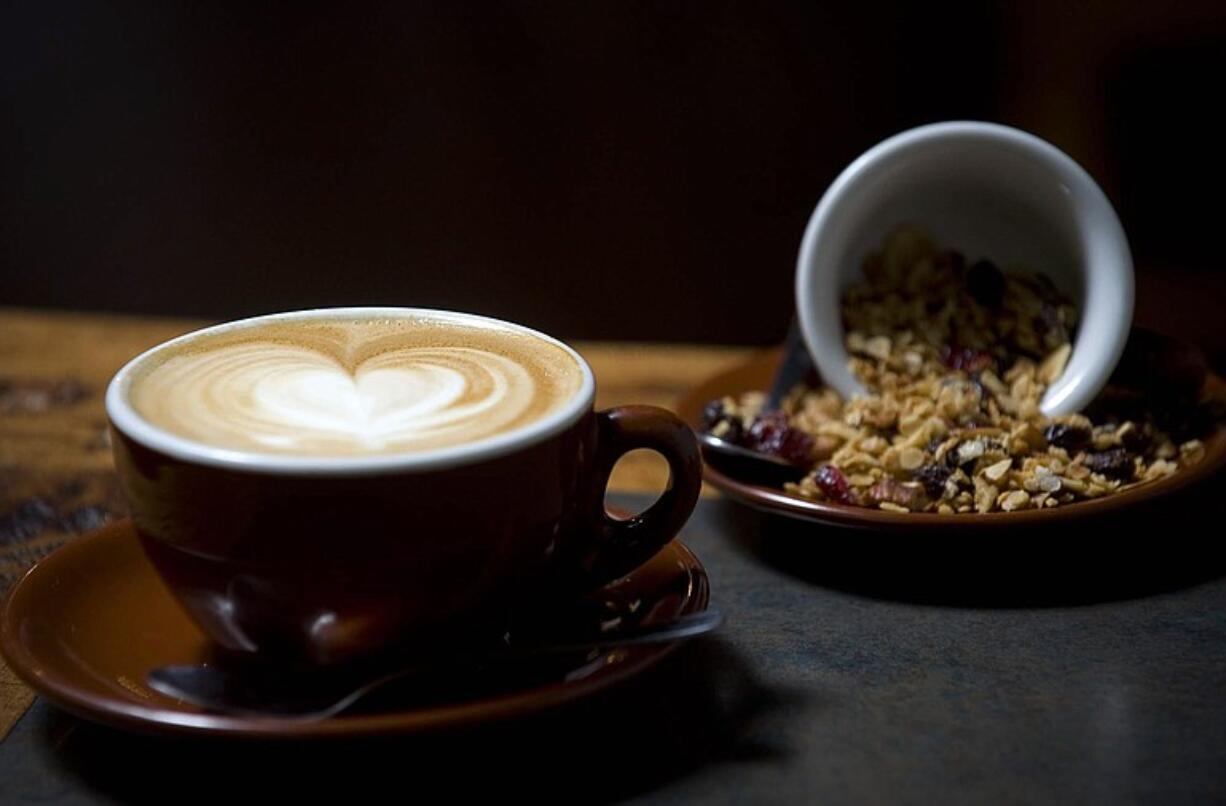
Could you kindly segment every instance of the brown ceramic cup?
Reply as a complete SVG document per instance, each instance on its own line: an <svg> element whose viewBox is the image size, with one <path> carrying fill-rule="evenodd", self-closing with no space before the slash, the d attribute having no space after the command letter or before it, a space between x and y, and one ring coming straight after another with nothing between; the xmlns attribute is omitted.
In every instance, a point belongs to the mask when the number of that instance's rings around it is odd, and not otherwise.
<svg viewBox="0 0 1226 806"><path fill-rule="evenodd" d="M700 453L690 428L668 411L640 405L593 411L595 385L591 369L575 351L551 338L508 323L496 323L559 345L579 363L583 376L580 390L549 418L504 435L439 451L321 459L245 454L178 437L142 419L128 399L133 373L159 352L220 329L257 326L269 316L190 333L136 357L116 375L106 394L116 468L144 549L174 595L198 624L224 650L266 658L325 664L359 658L395 646L429 647L494 633L507 613L523 602L572 596L622 577L649 559L677 533L694 509L701 481ZM657 451L668 460L671 480L659 500L639 515L625 520L610 517L603 502L613 464L626 452L641 448ZM282 317L370 316L438 312L404 309L335 309L276 315Z"/></svg>

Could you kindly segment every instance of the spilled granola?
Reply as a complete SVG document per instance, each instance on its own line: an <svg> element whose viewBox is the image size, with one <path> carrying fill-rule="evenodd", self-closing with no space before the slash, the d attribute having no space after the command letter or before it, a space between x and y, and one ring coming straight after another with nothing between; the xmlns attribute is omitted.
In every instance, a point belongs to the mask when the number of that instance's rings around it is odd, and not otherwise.
<svg viewBox="0 0 1226 806"><path fill-rule="evenodd" d="M765 394L753 393L711 402L704 415L707 430L727 440L780 456L811 471L785 489L802 497L900 512L981 513L1049 508L1111 494L1174 473L1204 456L1200 440L1166 433L1155 418L1134 410L1125 418L1108 411L1046 418L1038 408L1045 389L1064 371L1077 321L1075 307L1043 276L1004 271L985 259L970 264L957 252L940 250L919 230L900 229L865 263L865 282L844 293L842 312L851 369L869 393L844 402L834 390L797 387L777 411L763 411Z"/></svg>

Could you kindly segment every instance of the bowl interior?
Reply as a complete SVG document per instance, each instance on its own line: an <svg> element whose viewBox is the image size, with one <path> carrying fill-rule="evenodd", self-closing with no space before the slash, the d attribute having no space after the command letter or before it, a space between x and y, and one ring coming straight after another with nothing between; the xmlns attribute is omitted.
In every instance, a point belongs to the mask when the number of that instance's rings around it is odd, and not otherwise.
<svg viewBox="0 0 1226 806"><path fill-rule="evenodd" d="M929 233L940 247L958 249L971 261L986 257L1004 267L1045 272L1062 290L1080 304L1084 293L1082 265L1087 257L1078 225L1079 213L1065 177L1050 163L1024 150L991 139L955 139L918 142L868 166L841 190L815 254L816 271L829 271L841 289L862 279L861 268L866 257L883 244L890 232L902 224L915 224Z"/></svg>

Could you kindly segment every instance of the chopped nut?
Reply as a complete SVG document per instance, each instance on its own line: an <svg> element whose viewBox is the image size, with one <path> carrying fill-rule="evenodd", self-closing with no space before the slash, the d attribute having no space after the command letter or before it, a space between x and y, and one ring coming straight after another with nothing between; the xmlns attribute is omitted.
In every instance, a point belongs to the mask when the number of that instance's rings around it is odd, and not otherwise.
<svg viewBox="0 0 1226 806"><path fill-rule="evenodd" d="M999 482L1011 468L1012 464L1012 459L1006 458L989 466L983 471L983 475L991 482Z"/></svg>
<svg viewBox="0 0 1226 806"><path fill-rule="evenodd" d="M1071 352L1071 345L1066 343L1061 345L1044 359L1037 372L1037 379L1045 385L1050 385L1063 373Z"/></svg>
<svg viewBox="0 0 1226 806"><path fill-rule="evenodd" d="M980 514L992 511L999 493L999 491L997 487L977 477L974 481L975 488L974 499L975 508Z"/></svg>
<svg viewBox="0 0 1226 806"><path fill-rule="evenodd" d="M888 441L879 436L872 436L859 441L859 449L870 454L875 455L881 454L889 445Z"/></svg>
<svg viewBox="0 0 1226 806"><path fill-rule="evenodd" d="M986 444L981 440L969 440L959 445L956 455L958 464L965 464L983 456L986 450Z"/></svg>
<svg viewBox="0 0 1226 806"><path fill-rule="evenodd" d="M1144 479L1149 480L1173 474L1178 469L1178 465L1167 460L1155 460L1145 472Z"/></svg>
<svg viewBox="0 0 1226 806"><path fill-rule="evenodd" d="M917 469L924 464L925 458L925 453L917 448L908 446L903 448L899 451L898 458L899 467L903 470L909 471Z"/></svg>
<svg viewBox="0 0 1226 806"><path fill-rule="evenodd" d="M989 370L981 373L979 377L981 383L999 399L1009 395L1009 390L997 376Z"/></svg>
<svg viewBox="0 0 1226 806"><path fill-rule="evenodd" d="M868 339L864 344L863 351L869 355L883 361L889 358L891 350L891 340L883 336L878 336Z"/></svg>
<svg viewBox="0 0 1226 806"><path fill-rule="evenodd" d="M1192 439L1179 446L1179 452L1181 460L1190 464L1200 461L1204 455L1204 445L1200 440Z"/></svg>
<svg viewBox="0 0 1226 806"><path fill-rule="evenodd" d="M1053 493L1059 491L1062 487L1061 478L1052 471L1041 467L1036 470L1035 477L1035 482L1038 490L1044 493Z"/></svg>
<svg viewBox="0 0 1226 806"><path fill-rule="evenodd" d="M1019 490L1006 493L1000 497L998 503L1001 509L1006 512L1015 511L1030 506L1030 498L1027 493Z"/></svg>
<svg viewBox="0 0 1226 806"><path fill-rule="evenodd" d="M1061 487L1075 493L1084 494L1088 491L1089 485L1083 480L1064 477L1060 477Z"/></svg>

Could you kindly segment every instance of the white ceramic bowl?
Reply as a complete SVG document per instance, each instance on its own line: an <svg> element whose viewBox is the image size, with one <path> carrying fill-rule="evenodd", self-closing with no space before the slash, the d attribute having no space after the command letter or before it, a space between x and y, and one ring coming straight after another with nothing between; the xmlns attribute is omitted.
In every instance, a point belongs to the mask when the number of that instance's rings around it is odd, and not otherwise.
<svg viewBox="0 0 1226 806"><path fill-rule="evenodd" d="M864 391L848 370L840 313L841 289L861 280L864 257L882 245L888 233L901 224L914 223L929 233L942 248L957 249L970 261L987 258L1004 267L1021 267L1046 274L1079 306L1079 324L1069 361L1063 374L1048 389L1040 405L1047 416L1080 411L1102 389L1122 353L1132 320L1134 293L1132 258L1125 233L1108 199L1090 176L1066 154L1031 134L996 124L956 120L907 130L876 145L849 165L825 192L810 220L799 251L796 279L797 310L803 337L825 382L846 398Z"/></svg>

